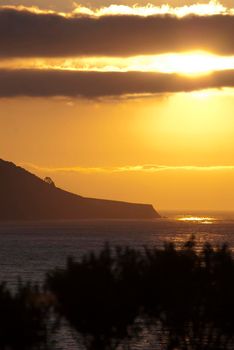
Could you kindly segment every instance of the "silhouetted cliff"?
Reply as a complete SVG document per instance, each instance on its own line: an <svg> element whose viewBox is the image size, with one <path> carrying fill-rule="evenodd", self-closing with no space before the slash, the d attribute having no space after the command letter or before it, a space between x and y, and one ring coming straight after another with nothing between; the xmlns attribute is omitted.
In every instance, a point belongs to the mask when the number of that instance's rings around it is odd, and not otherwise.
<svg viewBox="0 0 234 350"><path fill-rule="evenodd" d="M142 219L159 218L160 216L154 209L152 205L144 204L136 204L117 201L104 200L87 198L76 195L60 189L44 181L20 167L18 167L12 163L4 161L0 159L0 220L46 220L69 219L83 219L81 218L92 219L99 218Z"/></svg>

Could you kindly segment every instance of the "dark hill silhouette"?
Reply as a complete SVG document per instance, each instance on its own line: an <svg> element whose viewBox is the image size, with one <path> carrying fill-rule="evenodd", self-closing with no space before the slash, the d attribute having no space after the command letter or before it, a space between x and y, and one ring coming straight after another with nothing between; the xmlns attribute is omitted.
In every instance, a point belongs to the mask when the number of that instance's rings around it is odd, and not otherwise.
<svg viewBox="0 0 234 350"><path fill-rule="evenodd" d="M88 219L103 218L142 219L159 218L160 216L154 209L152 205L144 204L138 204L116 201L87 198L62 190L32 174L24 169L10 162L4 161L0 159L0 220L47 220L70 219Z"/></svg>

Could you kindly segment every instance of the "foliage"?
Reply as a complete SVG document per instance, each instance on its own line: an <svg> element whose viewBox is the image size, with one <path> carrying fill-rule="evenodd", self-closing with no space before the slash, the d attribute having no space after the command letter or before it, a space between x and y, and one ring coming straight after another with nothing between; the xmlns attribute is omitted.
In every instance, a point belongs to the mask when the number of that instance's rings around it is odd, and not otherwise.
<svg viewBox="0 0 234 350"><path fill-rule="evenodd" d="M0 350L39 350L52 349L52 321L67 320L76 336L78 350L82 344L87 350L108 350L119 349L125 345L131 350L131 341L144 336L146 330L155 335L151 341L152 349L158 346L164 350L225 350L234 349L234 258L226 245L216 248L206 243L200 252L196 251L195 242L192 238L180 250L170 243L165 245L163 249L155 249L145 248L141 250L120 247L112 249L107 245L98 254L88 253L78 262L69 257L66 267L62 269L55 269L47 273L43 289L29 284L19 284L16 292L12 293L3 282L0 286Z"/></svg>
<svg viewBox="0 0 234 350"><path fill-rule="evenodd" d="M48 295L40 290L38 286L32 286L29 284L25 284L19 283L17 290L14 294L8 289L5 283L0 284L0 350L18 350L41 349L51 349L51 344L49 343L48 324L50 313L50 309L51 301Z"/></svg>
<svg viewBox="0 0 234 350"><path fill-rule="evenodd" d="M45 182L54 187L55 187L55 184L53 180L49 177L45 177L44 180Z"/></svg>
<svg viewBox="0 0 234 350"><path fill-rule="evenodd" d="M217 350L234 348L234 263L231 253L225 245L216 249L207 244L203 248L202 252L196 253L194 239L184 245L183 249L177 250L173 244L166 244L163 250L145 248L144 252L129 248L119 248L112 250L107 246L97 255L91 254L86 256L78 263L69 258L66 269L52 271L47 277L47 284L50 290L56 295L58 303L57 312L68 320L73 328L82 336L87 349L116 349L118 344L129 338L138 336L144 327L154 327L160 331L161 342L166 344L165 349L202 350ZM141 319L141 327L136 327L136 319Z"/></svg>

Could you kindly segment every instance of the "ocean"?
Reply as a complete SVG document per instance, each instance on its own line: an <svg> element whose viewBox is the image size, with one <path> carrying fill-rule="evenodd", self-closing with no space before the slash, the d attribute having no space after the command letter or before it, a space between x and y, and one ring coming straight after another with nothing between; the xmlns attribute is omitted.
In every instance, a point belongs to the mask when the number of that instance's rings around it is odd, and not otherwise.
<svg viewBox="0 0 234 350"><path fill-rule="evenodd" d="M148 220L91 220L51 222L5 222L0 224L0 281L6 281L10 287L14 288L19 278L26 281L42 282L47 271L57 267L65 266L67 257L71 256L78 260L84 254L90 251L99 251L107 242L112 246L129 246L141 249L145 247L163 247L165 242L173 242L179 247L194 234L197 244L195 249L200 250L206 241L216 245L227 243L234 252L234 212L165 212L162 219ZM64 329L60 336L58 349L69 350L77 349L68 331ZM154 349L146 344L143 338L143 344L139 343L132 349Z"/></svg>
<svg viewBox="0 0 234 350"><path fill-rule="evenodd" d="M177 245L180 246L194 234L197 243L196 247L199 251L205 242L209 242L215 245L220 245L224 243L228 243L231 249L234 250L234 212L165 212L162 219L148 220L91 220L48 222L8 222L0 223L0 280L7 281L10 285L14 285L19 277L24 280L29 280L42 282L45 272L56 267L64 267L68 255L78 259L84 254L90 251L99 251L107 242L112 246L129 246L142 249L144 246L153 247L162 247L165 242L173 242Z"/></svg>

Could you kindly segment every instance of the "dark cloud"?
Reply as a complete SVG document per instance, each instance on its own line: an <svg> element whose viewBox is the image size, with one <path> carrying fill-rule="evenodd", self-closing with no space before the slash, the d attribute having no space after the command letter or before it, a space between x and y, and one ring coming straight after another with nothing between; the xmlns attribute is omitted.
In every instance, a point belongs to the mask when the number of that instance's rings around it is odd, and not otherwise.
<svg viewBox="0 0 234 350"><path fill-rule="evenodd" d="M32 6L36 6L43 9L49 9L59 11L65 11L69 12L73 10L74 8L74 1L72 0L58 0L54 1L42 0L0 0L0 5L6 5L4 6L15 5Z"/></svg>
<svg viewBox="0 0 234 350"><path fill-rule="evenodd" d="M234 87L234 71L222 71L207 75L194 78L172 74L133 72L124 73L116 72L105 73L97 72L83 72L47 70L0 70L0 97L10 97L21 96L42 97L61 96L74 97L78 96L82 97L91 98L113 96L119 96L129 94L145 94L168 93L197 90L207 88Z"/></svg>
<svg viewBox="0 0 234 350"><path fill-rule="evenodd" d="M0 57L4 58L17 57L57 57L85 55L100 55L125 56L143 54L153 54L167 52L179 52L197 49L206 50L225 55L234 54L234 42L233 38L234 28L234 16L228 15L200 16L188 16L181 18L169 16L153 16L149 17L131 16L105 16L97 18L85 17L67 18L54 14L35 14L25 11L0 9Z"/></svg>

